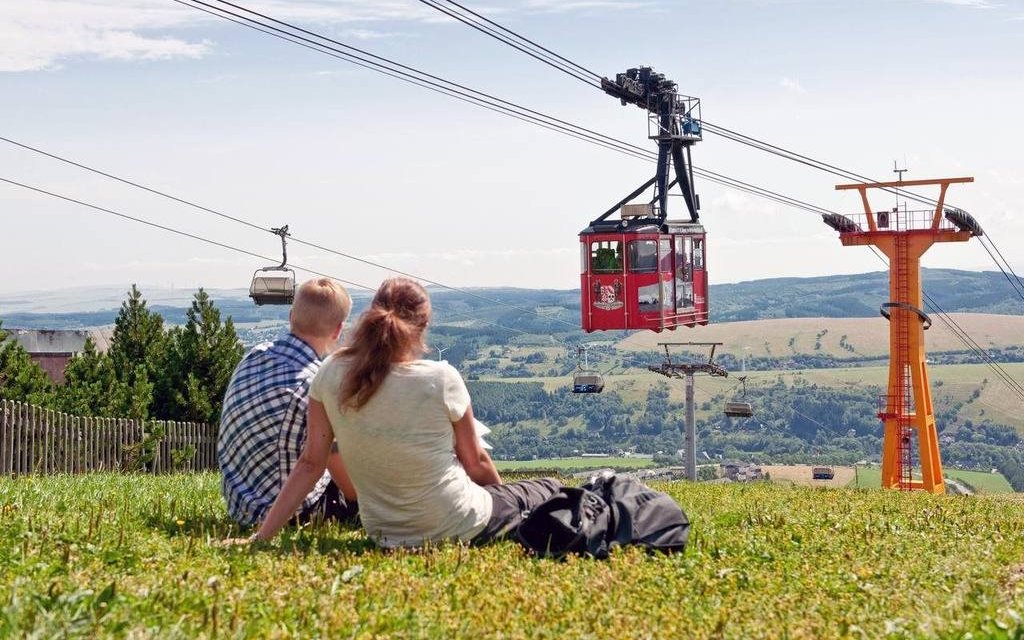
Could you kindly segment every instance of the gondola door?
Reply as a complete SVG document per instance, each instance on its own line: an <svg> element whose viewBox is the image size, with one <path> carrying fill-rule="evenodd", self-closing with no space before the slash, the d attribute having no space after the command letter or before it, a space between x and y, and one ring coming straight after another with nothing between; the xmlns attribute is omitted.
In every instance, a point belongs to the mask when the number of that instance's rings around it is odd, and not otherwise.
<svg viewBox="0 0 1024 640"><path fill-rule="evenodd" d="M581 317L584 330L588 332L599 330L620 329L628 327L629 315L625 297L626 287L626 279L624 253L624 242L620 234L607 234L605 235L581 235L581 288L582 292Z"/></svg>

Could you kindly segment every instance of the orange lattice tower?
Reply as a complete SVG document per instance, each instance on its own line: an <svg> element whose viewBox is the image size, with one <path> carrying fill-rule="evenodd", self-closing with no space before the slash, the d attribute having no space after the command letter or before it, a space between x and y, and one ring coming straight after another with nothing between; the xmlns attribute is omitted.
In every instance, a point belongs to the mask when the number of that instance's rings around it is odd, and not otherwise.
<svg viewBox="0 0 1024 640"><path fill-rule="evenodd" d="M924 332L932 322L923 310L920 265L921 256L936 242L963 242L982 232L970 214L958 209L944 207L944 198L950 184L974 182L972 177L837 185L836 190L856 190L860 193L865 213L850 216L824 215L825 222L838 231L843 245L874 245L888 257L890 268L890 300L881 306L881 314L890 320L890 364L887 394L883 397L878 415L885 425L882 463L882 487L906 490L921 489L933 493L943 493L945 489L938 440L926 363ZM928 185L941 186L935 210L911 211L897 207L890 211L873 212L868 197L868 189L892 189ZM914 478L914 439L916 438L921 479Z"/></svg>

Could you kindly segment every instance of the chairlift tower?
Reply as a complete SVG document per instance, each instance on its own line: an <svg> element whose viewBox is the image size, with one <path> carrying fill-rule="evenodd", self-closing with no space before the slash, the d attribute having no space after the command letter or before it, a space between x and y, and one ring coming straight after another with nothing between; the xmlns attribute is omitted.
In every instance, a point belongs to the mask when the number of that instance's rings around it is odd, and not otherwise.
<svg viewBox="0 0 1024 640"><path fill-rule="evenodd" d="M665 362L657 366L648 366L649 370L671 378L685 378L685 414L686 418L685 431L685 466L687 478L692 481L697 481L695 416L694 407L694 376L698 373L705 373L712 376L727 377L729 372L713 361L716 347L723 344L719 342L681 342L677 343L658 343L665 351ZM710 353L707 362L688 362L682 363L673 361L670 351L670 346L691 346L710 347Z"/></svg>
<svg viewBox="0 0 1024 640"><path fill-rule="evenodd" d="M922 490L938 494L945 491L939 446L926 363L924 333L931 325L931 319L923 310L920 264L922 255L936 242L964 242L983 233L973 217L961 210L943 206L947 189L952 184L974 182L970 177L836 185L836 190L857 190L861 197L865 213L848 216L833 214L823 215L824 222L839 232L843 246L875 246L887 256L889 261L890 300L881 305L879 313L890 322L890 361L887 393L880 399L878 417L884 422L884 438L882 462L882 487L904 490ZM874 189L891 190L914 186L940 186L938 201L934 210L913 211L897 206L890 211L873 212L867 192ZM916 437L920 479L914 477L914 442Z"/></svg>

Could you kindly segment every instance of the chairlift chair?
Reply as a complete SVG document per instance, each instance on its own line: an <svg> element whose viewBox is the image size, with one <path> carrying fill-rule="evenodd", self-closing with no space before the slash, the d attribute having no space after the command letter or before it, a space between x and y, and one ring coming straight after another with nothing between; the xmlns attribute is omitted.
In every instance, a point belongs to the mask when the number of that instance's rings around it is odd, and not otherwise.
<svg viewBox="0 0 1024 640"><path fill-rule="evenodd" d="M582 356L583 362L579 364L576 372L574 373L572 391L574 393L602 393L604 386L604 379L602 374L596 370L590 369L587 359L586 348L581 345L577 348L579 356Z"/></svg>
<svg viewBox="0 0 1024 640"><path fill-rule="evenodd" d="M724 414L729 417L733 417L748 418L753 416L753 412L752 405L746 401L746 375L738 378L743 388L741 400L726 401L724 409Z"/></svg>
<svg viewBox="0 0 1024 640"><path fill-rule="evenodd" d="M604 380L602 375L598 372L594 370L579 370L574 375L572 393L602 393L604 386Z"/></svg>
<svg viewBox="0 0 1024 640"><path fill-rule="evenodd" d="M295 294L295 272L287 266L286 238L289 234L287 225L280 228L272 228L271 232L281 237L282 246L282 261L280 265L268 266L255 271L251 284L249 294L257 306L268 305L289 305L293 303Z"/></svg>

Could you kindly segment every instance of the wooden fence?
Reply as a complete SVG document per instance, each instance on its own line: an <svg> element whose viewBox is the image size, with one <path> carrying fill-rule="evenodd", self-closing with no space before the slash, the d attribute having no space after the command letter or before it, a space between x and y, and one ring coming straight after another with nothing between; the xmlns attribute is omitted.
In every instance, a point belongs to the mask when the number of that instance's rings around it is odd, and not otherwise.
<svg viewBox="0 0 1024 640"><path fill-rule="evenodd" d="M216 425L162 421L143 421L114 418L94 418L74 416L23 403L0 400L0 476L67 473L74 474L102 471L144 470L154 473L163 473L175 470L192 471L216 469ZM144 442L148 435L154 448L152 461L140 465ZM186 456L191 444L195 449L194 454Z"/></svg>

